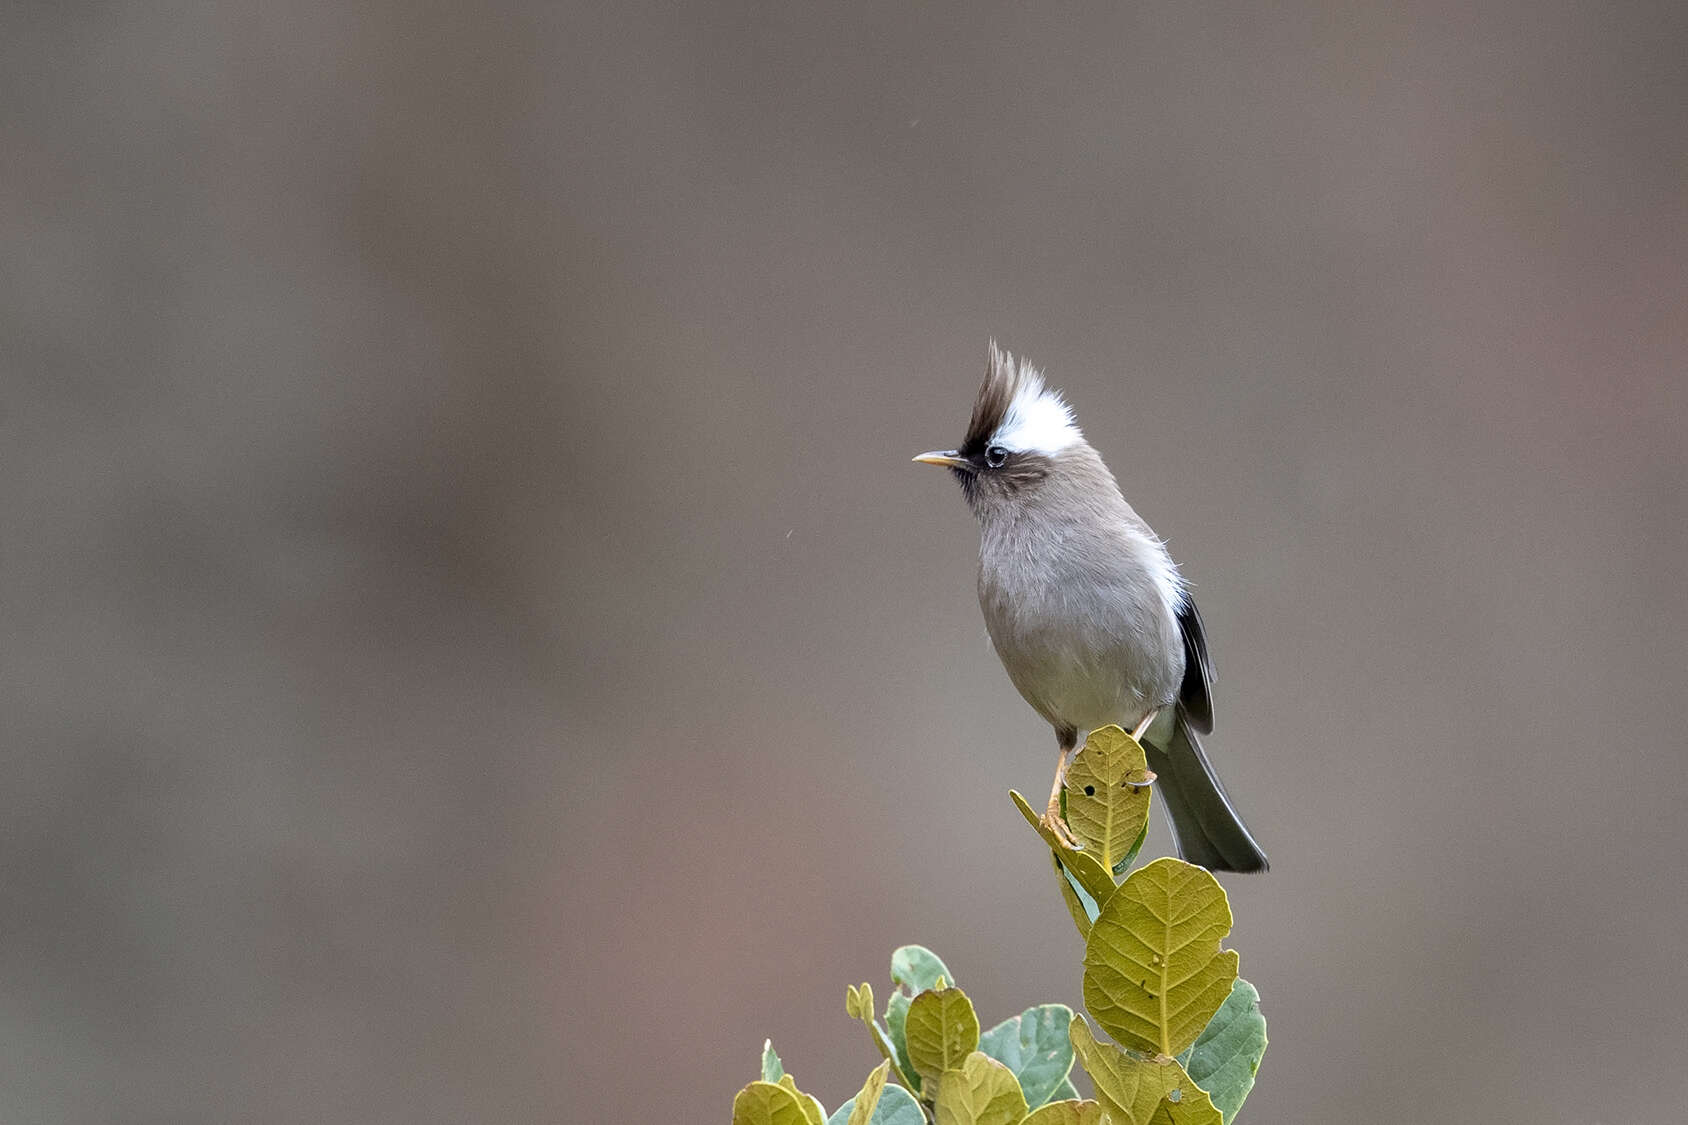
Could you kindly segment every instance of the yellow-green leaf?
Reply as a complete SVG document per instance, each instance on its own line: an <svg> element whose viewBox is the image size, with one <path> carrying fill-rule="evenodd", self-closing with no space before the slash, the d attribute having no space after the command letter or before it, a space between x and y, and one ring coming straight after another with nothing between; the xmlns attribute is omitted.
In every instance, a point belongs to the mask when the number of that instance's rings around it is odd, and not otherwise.
<svg viewBox="0 0 1688 1125"><path fill-rule="evenodd" d="M888 1083L883 1088L877 1105L867 1125L928 1125L928 1118L925 1111L913 1095L904 1086ZM853 1098L844 1103L828 1120L828 1125L849 1125L857 1100Z"/></svg>
<svg viewBox="0 0 1688 1125"><path fill-rule="evenodd" d="M1059 860L1070 870L1083 889L1099 905L1103 904L1115 893L1116 885L1112 876L1096 857L1087 852L1068 847L1050 829L1043 825L1039 816L1019 793L1011 790L1009 795L1027 821L1051 849Z"/></svg>
<svg viewBox="0 0 1688 1125"><path fill-rule="evenodd" d="M1019 1084L1006 1066L976 1050L967 1055L959 1067L945 1070L939 1077L934 1108L937 1125L1019 1125L1027 1115L1027 1105Z"/></svg>
<svg viewBox="0 0 1688 1125"><path fill-rule="evenodd" d="M1076 881L1063 866L1059 856L1052 851L1051 856L1052 865L1057 877L1057 883L1063 900L1077 928L1082 939L1087 939L1094 914L1100 912L1092 899L1087 906L1074 885Z"/></svg>
<svg viewBox="0 0 1688 1125"><path fill-rule="evenodd" d="M1204 1121L1202 1106L1212 1109L1211 1100L1188 1076L1176 1061L1168 1058L1149 1059L1131 1053L1115 1045L1097 1041L1082 1016L1075 1015L1070 1026L1072 1042L1079 1060L1090 1077L1102 1106L1112 1116L1132 1122L1147 1122L1155 1115L1157 1105L1164 1099L1172 1098L1179 1111L1186 1114L1177 1121ZM1213 1110L1215 1124L1221 1121L1217 1110Z"/></svg>
<svg viewBox="0 0 1688 1125"><path fill-rule="evenodd" d="M846 1010L849 1016L863 1023L870 1035L875 1047L890 1064L900 1081L914 1089L910 1074L906 1074L898 1060L896 1046L878 1022L874 1012L874 1000L872 986L866 982L858 986L847 986Z"/></svg>
<svg viewBox="0 0 1688 1125"><path fill-rule="evenodd" d="M1223 1118L1204 1093L1200 1098L1191 1097L1174 1100L1170 1097L1162 1100L1148 1119L1147 1125L1221 1125Z"/></svg>
<svg viewBox="0 0 1688 1125"><path fill-rule="evenodd" d="M809 1119L797 1094L783 1086L759 1081L750 1083L739 1092L734 1098L732 1125L809 1125Z"/></svg>
<svg viewBox="0 0 1688 1125"><path fill-rule="evenodd" d="M816 1098L800 1091L789 1074L783 1074L777 1084L796 1096L809 1125L825 1125L826 1119L824 1108Z"/></svg>
<svg viewBox="0 0 1688 1125"><path fill-rule="evenodd" d="M1193 1047L1181 1056L1180 1061L1191 1078L1207 1091L1228 1125L1237 1114L1252 1087L1267 1044L1266 1022L1259 1009L1259 995L1250 983L1239 977L1226 1001L1198 1037Z"/></svg>
<svg viewBox="0 0 1688 1125"><path fill-rule="evenodd" d="M1072 761L1066 776L1067 801L1066 822L1075 836L1109 873L1118 870L1140 840L1148 822L1152 774L1148 770L1144 749L1122 728L1112 725L1093 731Z"/></svg>
<svg viewBox="0 0 1688 1125"><path fill-rule="evenodd" d="M978 1048L980 1028L973 1006L961 989L952 987L940 990L927 990L916 996L910 1005L905 1024L906 1041L910 1063L923 1079L935 1078L946 1071L960 1067L965 1059Z"/></svg>
<svg viewBox="0 0 1688 1125"><path fill-rule="evenodd" d="M1030 1114L1020 1125L1101 1125L1103 1118L1103 1110L1100 1103L1092 1100L1064 1100L1048 1103ZM1131 1125L1131 1122L1115 1122L1115 1125Z"/></svg>
<svg viewBox="0 0 1688 1125"><path fill-rule="evenodd" d="M904 945L892 953L890 972L894 987L888 999L885 1014L885 1025L895 1054L898 1077L912 1092L919 1094L922 1089L921 1079L908 1060L905 1025L907 1012L912 997L923 991L939 987L946 980L953 983L955 978L936 954L920 945Z"/></svg>
<svg viewBox="0 0 1688 1125"><path fill-rule="evenodd" d="M1219 950L1219 942L1231 930L1232 918L1224 890L1206 869L1165 857L1134 871L1104 906L1092 926L1086 945L1083 991L1086 1008L1119 1044L1149 1055L1177 1055L1190 1046L1228 996L1239 971L1236 952Z"/></svg>
<svg viewBox="0 0 1688 1125"><path fill-rule="evenodd" d="M856 1096L847 1125L868 1125L884 1091L889 1071L889 1060L882 1063L872 1071L861 1090Z"/></svg>

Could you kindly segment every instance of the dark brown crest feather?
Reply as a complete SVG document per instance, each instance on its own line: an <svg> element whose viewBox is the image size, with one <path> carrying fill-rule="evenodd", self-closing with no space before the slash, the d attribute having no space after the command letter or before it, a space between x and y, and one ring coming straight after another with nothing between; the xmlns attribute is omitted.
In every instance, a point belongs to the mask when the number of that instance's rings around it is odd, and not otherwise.
<svg viewBox="0 0 1688 1125"><path fill-rule="evenodd" d="M966 457L982 452L989 439L1000 428L1015 397L1028 375L1011 353L998 347L994 340L990 343L985 379L980 389L960 452Z"/></svg>

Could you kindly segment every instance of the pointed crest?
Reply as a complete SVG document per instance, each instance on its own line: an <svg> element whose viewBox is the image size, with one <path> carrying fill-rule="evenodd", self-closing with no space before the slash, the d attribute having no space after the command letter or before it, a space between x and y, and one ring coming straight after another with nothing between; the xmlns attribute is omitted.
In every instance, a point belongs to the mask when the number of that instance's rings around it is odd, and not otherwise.
<svg viewBox="0 0 1688 1125"><path fill-rule="evenodd" d="M1071 410L1058 392L1046 386L1040 371L997 346L994 339L990 342L987 369L961 450L971 454L990 444L1000 444L1011 450L1052 454L1082 439Z"/></svg>

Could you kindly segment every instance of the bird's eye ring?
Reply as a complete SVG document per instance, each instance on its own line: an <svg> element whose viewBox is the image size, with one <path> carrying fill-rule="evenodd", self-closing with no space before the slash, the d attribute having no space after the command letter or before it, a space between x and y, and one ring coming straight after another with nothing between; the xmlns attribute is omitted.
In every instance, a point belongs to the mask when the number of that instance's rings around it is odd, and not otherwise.
<svg viewBox="0 0 1688 1125"><path fill-rule="evenodd" d="M987 448L985 452L985 464L991 468L999 468L1003 466L1010 455L1004 447L994 445Z"/></svg>

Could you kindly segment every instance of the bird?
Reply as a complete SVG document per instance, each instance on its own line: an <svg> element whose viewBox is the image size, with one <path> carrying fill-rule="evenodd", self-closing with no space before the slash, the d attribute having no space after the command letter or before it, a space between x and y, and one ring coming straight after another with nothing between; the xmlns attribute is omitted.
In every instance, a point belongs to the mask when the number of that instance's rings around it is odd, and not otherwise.
<svg viewBox="0 0 1688 1125"><path fill-rule="evenodd" d="M959 448L921 453L913 461L951 469L980 527L978 597L992 645L1020 696L1054 728L1059 758L1043 823L1068 844L1076 843L1061 816L1060 800L1069 761L1082 735L1117 724L1142 743L1181 858L1214 871L1265 872L1268 858L1242 821L1199 741L1212 732L1214 667L1200 613L1165 544L1124 498L1115 478L1078 426L1073 409L1039 370L991 341L985 377Z"/></svg>

